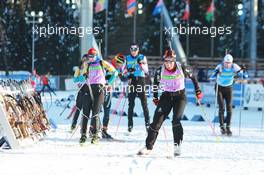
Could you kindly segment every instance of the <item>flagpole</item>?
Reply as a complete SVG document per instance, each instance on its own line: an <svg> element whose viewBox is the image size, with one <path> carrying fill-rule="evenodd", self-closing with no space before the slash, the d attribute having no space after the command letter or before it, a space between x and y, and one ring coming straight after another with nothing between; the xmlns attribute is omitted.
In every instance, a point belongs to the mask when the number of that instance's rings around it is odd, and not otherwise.
<svg viewBox="0 0 264 175"><path fill-rule="evenodd" d="M136 8L134 13L133 24L133 43L136 43L136 29L137 15L137 0L136 3Z"/></svg>
<svg viewBox="0 0 264 175"><path fill-rule="evenodd" d="M213 60L214 56L214 37L211 37L211 57ZM214 18L212 21L211 27L214 27Z"/></svg>
<svg viewBox="0 0 264 175"><path fill-rule="evenodd" d="M107 2L106 1L107 4L105 14L105 45L104 52L105 50L104 54L104 57L107 58L108 54L108 7L109 5L108 2L109 4L108 0L106 0Z"/></svg>
<svg viewBox="0 0 264 175"><path fill-rule="evenodd" d="M186 41L186 56L188 60L189 57L189 32L187 32ZM189 17L187 20L187 30L189 26ZM189 31L188 29L187 31Z"/></svg>
<svg viewBox="0 0 264 175"><path fill-rule="evenodd" d="M211 58L214 59L214 37L211 36ZM215 10L213 10L213 16L212 20L211 27L214 27L215 23ZM213 0L213 4L214 2L214 0ZM215 8L215 5L214 6Z"/></svg>
<svg viewBox="0 0 264 175"><path fill-rule="evenodd" d="M162 56L163 48L163 21L164 19L162 11L160 14L160 56Z"/></svg>

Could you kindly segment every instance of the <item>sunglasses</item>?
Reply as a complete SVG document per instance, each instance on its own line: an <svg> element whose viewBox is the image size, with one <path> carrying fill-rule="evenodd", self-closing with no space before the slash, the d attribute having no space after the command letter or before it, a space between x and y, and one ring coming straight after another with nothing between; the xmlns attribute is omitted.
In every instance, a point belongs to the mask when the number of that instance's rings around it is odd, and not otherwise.
<svg viewBox="0 0 264 175"><path fill-rule="evenodd" d="M165 60L165 63L169 63L170 64L174 62L172 61L167 60L166 62Z"/></svg>
<svg viewBox="0 0 264 175"><path fill-rule="evenodd" d="M167 59L163 61L166 63L170 63L174 62L172 58L165 58Z"/></svg>
<svg viewBox="0 0 264 175"><path fill-rule="evenodd" d="M88 58L95 58L97 56L95 55L87 55Z"/></svg>
<svg viewBox="0 0 264 175"><path fill-rule="evenodd" d="M131 47L130 50L132 52L133 52L140 50L136 47Z"/></svg>

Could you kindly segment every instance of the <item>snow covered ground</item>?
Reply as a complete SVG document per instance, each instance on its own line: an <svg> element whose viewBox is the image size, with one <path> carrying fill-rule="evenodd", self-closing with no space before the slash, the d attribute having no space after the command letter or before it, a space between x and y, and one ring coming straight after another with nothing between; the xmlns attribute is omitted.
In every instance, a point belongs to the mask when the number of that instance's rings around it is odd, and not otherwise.
<svg viewBox="0 0 264 175"><path fill-rule="evenodd" d="M184 174L233 174L249 174L260 175L264 174L264 129L261 131L261 126L262 112L252 108L248 111L242 111L242 127L240 137L238 132L239 116L239 109L235 107L233 117L233 137L225 137L219 135L218 124L215 125L218 136L213 135L212 131L207 122L203 122L183 121L184 133L184 141L182 145L182 156L175 158L171 158L173 151L171 125L170 120L166 120L159 134L158 139L150 156L140 157L136 155L137 151L143 147L146 136L143 117L134 117L134 129L131 135L127 135L127 117L122 118L118 131L116 132L119 116L115 115L111 117L109 132L116 138L125 142L112 142L102 141L97 145L91 145L89 141L84 147L80 147L78 143L80 135L79 129L73 136L69 132L71 120L64 120L71 110L67 109L62 116L59 116L63 109L63 106L56 106L54 102L57 99L52 99L53 103L52 106L48 94L43 100L47 102L44 107L48 108L48 116L54 120L58 125L58 129L50 132L43 141L27 147L16 150L0 150L0 174L7 175L11 174L30 175L54 175L61 174L65 175L80 174L106 174L110 175L115 174L139 175L148 174L154 175L159 174L165 175ZM185 114L190 120L195 113L203 115L201 108L189 103L185 110ZM207 118L213 120L214 108L205 107ZM76 92L58 92L57 98L67 97ZM150 113L152 117L155 108L149 99ZM141 108L138 100L135 111L141 115ZM113 97L113 103L112 108L117 100Z"/></svg>

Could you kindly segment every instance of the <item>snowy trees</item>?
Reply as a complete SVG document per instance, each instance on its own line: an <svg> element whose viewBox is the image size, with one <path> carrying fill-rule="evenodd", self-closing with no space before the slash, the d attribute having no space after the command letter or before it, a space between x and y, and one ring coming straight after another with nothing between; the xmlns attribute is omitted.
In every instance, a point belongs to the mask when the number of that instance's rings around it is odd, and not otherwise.
<svg viewBox="0 0 264 175"><path fill-rule="evenodd" d="M23 0L2 0L0 3L0 15L1 51L0 49L1 58L8 60L6 64L0 61L0 70L5 70L6 66L10 70L31 70L32 36L32 25L25 22L25 11L44 11L43 23L36 25L40 27L48 25L62 27L79 27L79 12L78 8L73 8L73 1L69 0L67 5L66 0L41 0L37 1ZM53 74L72 74L72 67L77 64L80 58L79 51L79 35L65 34L63 35L48 35L44 37L40 37L36 35L35 42L35 64L38 72L43 73L49 71ZM245 0L244 8L246 8L246 12L244 36L243 40L241 27L242 27L241 21L237 13L238 11L237 6L243 0L227 1L221 1L217 0L215 3L216 10L215 15L215 27L228 26L232 27L232 33L228 35L217 35L214 39L215 48L214 53L215 57L224 56L225 49L229 49L235 57L248 57L249 35L249 10L248 8L249 0ZM126 4L126 0L114 1L116 0L109 0L108 30L109 32L109 54L115 54L118 52L128 53L128 48L132 40L133 30L133 18L125 18ZM137 15L137 40L141 47L142 52L147 55L159 55L159 34L160 20L159 16L153 17L152 12L158 0L138 0L143 6L143 14ZM205 18L205 13L212 0L190 0L190 26L199 27L210 27L211 25ZM190 56L198 55L196 56L206 57L210 56L210 45L211 39L209 35L190 35ZM176 27L180 25L186 26L186 21L182 20L185 4L185 0L163 0L167 8ZM264 1L260 0L258 4L259 13L258 18L258 36L257 34L258 57L264 58L264 29ZM104 35L105 11L94 14L94 26L100 27L100 34L95 36L98 39L103 39L102 48L104 45ZM180 40L184 49L186 48L186 35L180 35ZM244 41L244 47L242 47L242 41ZM166 46L165 40L163 45Z"/></svg>

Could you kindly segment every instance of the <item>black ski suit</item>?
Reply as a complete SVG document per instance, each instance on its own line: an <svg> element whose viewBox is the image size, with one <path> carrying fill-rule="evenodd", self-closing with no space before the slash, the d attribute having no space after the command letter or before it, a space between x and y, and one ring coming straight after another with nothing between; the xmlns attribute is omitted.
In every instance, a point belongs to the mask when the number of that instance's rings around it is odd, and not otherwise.
<svg viewBox="0 0 264 175"><path fill-rule="evenodd" d="M180 145L180 144L183 139L183 129L182 125L180 121L183 114L186 103L187 99L186 101L185 89L174 92L170 92L164 91L161 96L158 104L154 114L153 121L150 125L147 138L146 139L146 145L147 149L151 150L153 147L158 135L159 130L167 116L168 116L172 108L173 110L172 130L173 132L174 144L176 144ZM197 79L196 78L190 71L190 69L184 66L179 64L180 67L181 65L182 72L184 76L190 78L194 84L196 92L200 90ZM158 86L160 82L163 67L160 67L156 72L154 79L154 86ZM154 91L154 98L158 98L158 91ZM178 70L177 65L175 71Z"/></svg>
<svg viewBox="0 0 264 175"><path fill-rule="evenodd" d="M147 128L149 124L149 113L147 103L147 98L145 93L146 93L144 89L145 85L145 77L131 77L129 81L128 92L128 113L128 126L129 128L133 128L133 119L135 103L135 98L138 96L141 102L141 104L145 120L145 124ZM138 88L141 87L142 91L137 91L137 87Z"/></svg>
<svg viewBox="0 0 264 175"><path fill-rule="evenodd" d="M104 93L103 86L105 85L97 84L92 84L91 87L92 92L89 91L89 84L85 89L83 105L83 115L81 133L82 135L86 135L87 129L88 118L92 118L91 119L91 126L93 126L92 130L91 131L93 135L97 135L99 133L100 127L100 120L99 118L100 108L104 101ZM92 111L92 116L90 117L90 111ZM92 93L93 97L93 99L91 95L91 94Z"/></svg>
<svg viewBox="0 0 264 175"><path fill-rule="evenodd" d="M217 79L221 78L221 81L215 85L219 86L218 87L217 100L217 101L219 105L219 119L220 127L224 127L224 123L226 122L226 128L230 128L232 116L232 108L233 96L232 98L233 90L233 83L235 76L239 76L240 77L242 76L246 78L247 76L248 75L244 73L242 68L233 62L232 65L230 69L225 68L223 62L216 67L212 76L210 77L213 79L217 78ZM224 115L225 109L224 102L226 105L226 112L227 116L225 122Z"/></svg>
<svg viewBox="0 0 264 175"><path fill-rule="evenodd" d="M80 113L83 108L83 104L85 91L86 91L88 87L87 88L87 84L84 84L80 89L77 95L76 102L76 106L77 108L72 121L72 126L74 126L74 128L77 124L77 123L79 116Z"/></svg>
<svg viewBox="0 0 264 175"><path fill-rule="evenodd" d="M92 113L90 127L90 132L94 135L98 135L98 134L100 130L100 119L99 117L100 109L104 102L105 90L105 84L93 84L89 85L88 83L88 87L85 92L84 97L83 111L84 115L82 123L82 127L81 132L82 135L86 135L88 119L88 118L92 109ZM103 60L101 61L100 62L100 68L104 73L99 76L104 76L104 80L105 78L105 73L106 71L110 72L110 79L114 80L116 76L116 71L114 67L107 62ZM87 67L88 73L89 75L91 64ZM90 85L91 89L89 87ZM89 91L91 90L92 92Z"/></svg>
<svg viewBox="0 0 264 175"><path fill-rule="evenodd" d="M224 87L218 85L218 90L217 99L219 106L219 118L220 126L223 126L225 122L224 117L224 113L225 109L224 104L224 100L226 103L226 109L227 113L226 122L226 126L230 126L231 122L232 110L232 88L233 90L232 86Z"/></svg>
<svg viewBox="0 0 264 175"><path fill-rule="evenodd" d="M144 116L145 120L145 125L147 129L149 125L149 113L147 103L147 98L145 92L145 76L148 72L147 64L147 60L145 56L141 54L139 54L135 57L131 56L133 55L128 55L126 58L126 67L128 71L129 78L128 89L128 130L131 131L133 127L133 118L135 103L135 97L139 97L143 111Z"/></svg>

